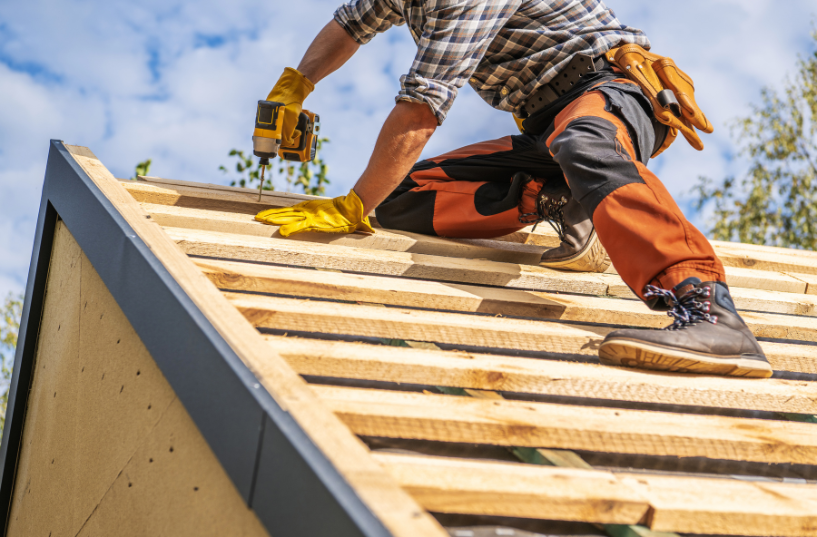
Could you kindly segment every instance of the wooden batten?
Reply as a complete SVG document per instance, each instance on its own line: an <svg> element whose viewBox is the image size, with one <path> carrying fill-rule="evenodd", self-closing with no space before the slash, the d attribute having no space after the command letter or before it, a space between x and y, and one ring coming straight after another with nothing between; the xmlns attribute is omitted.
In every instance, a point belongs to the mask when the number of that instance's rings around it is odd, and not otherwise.
<svg viewBox="0 0 817 537"><path fill-rule="evenodd" d="M770 463L812 464L817 453L817 438L810 423L792 423L717 416L682 415L670 413L518 401L483 400L450 396L322 386L313 388L356 434L379 437L427 440L431 441L549 448L662 456L689 457Z"/></svg>

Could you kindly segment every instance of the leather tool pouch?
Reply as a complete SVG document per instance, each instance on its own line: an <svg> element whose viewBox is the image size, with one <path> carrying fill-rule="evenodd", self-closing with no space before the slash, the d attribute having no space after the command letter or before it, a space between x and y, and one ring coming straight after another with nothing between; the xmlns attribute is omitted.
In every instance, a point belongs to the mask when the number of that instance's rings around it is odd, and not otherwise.
<svg viewBox="0 0 817 537"><path fill-rule="evenodd" d="M621 70L629 79L638 84L652 103L655 117L660 122L671 127L663 144L652 156L656 156L668 148L674 142L679 130L694 149L702 150L704 146L694 128L710 134L714 130L694 100L694 84L691 78L677 67L672 59L650 53L638 45L631 44L612 49L606 53L607 60Z"/></svg>

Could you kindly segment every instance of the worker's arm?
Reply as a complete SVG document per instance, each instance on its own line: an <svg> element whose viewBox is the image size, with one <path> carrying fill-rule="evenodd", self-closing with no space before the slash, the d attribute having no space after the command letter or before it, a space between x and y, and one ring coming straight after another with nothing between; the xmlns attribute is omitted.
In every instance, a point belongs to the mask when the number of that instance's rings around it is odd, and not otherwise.
<svg viewBox="0 0 817 537"><path fill-rule="evenodd" d="M436 117L429 106L423 103L399 101L386 120L379 134L373 153L365 170L353 189L363 202L364 214L368 215L399 185L419 158L420 154L438 125Z"/></svg>
<svg viewBox="0 0 817 537"><path fill-rule="evenodd" d="M360 46L336 21L332 20L322 29L310 45L307 50L297 69L314 84L318 82L342 66L347 60L353 56Z"/></svg>

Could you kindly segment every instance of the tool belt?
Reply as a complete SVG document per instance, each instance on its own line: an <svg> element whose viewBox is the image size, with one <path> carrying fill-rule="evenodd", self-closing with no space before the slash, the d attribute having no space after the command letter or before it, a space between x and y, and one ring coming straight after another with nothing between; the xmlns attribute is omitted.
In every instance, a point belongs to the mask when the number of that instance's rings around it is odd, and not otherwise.
<svg viewBox="0 0 817 537"><path fill-rule="evenodd" d="M604 56L594 59L588 55L576 54L566 66L547 84L540 88L530 96L523 107L526 118L548 106L575 86L585 75L612 65L616 67L629 79L639 85L652 104L656 120L670 128L661 146L652 156L656 156L668 148L676 140L679 130L694 149L702 150L704 146L694 128L710 134L714 129L697 104L694 97L694 84L691 78L677 67L672 59L650 53L638 45L631 44L609 50Z"/></svg>
<svg viewBox="0 0 817 537"><path fill-rule="evenodd" d="M693 80L685 73L678 68L672 59L650 53L638 45L631 44L612 49L605 54L607 61L619 68L626 77L639 85L644 93L651 101L656 119L670 128L663 144L653 156L657 156L672 144L680 131L693 148L700 151L704 146L694 128L710 134L714 129L695 101Z"/></svg>
<svg viewBox="0 0 817 537"><path fill-rule="evenodd" d="M523 108L526 115L523 117L528 117L545 108L578 84L585 75L596 71L608 66L605 55L595 60L590 56L583 54L576 54L568 63L551 81L538 89L528 98Z"/></svg>

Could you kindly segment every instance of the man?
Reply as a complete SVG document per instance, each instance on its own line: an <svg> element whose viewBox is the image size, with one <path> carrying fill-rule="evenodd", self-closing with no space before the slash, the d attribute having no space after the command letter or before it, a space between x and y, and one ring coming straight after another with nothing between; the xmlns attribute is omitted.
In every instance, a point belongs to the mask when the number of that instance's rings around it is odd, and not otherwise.
<svg viewBox="0 0 817 537"><path fill-rule="evenodd" d="M543 255L542 266L583 270L604 270L604 246L622 279L653 309L668 309L675 322L665 330L620 330L610 333L599 348L605 362L655 369L768 378L772 371L759 345L738 314L726 286L723 267L705 237L688 222L657 177L646 168L647 159L665 149L680 130L695 148L703 148L692 126L711 132L711 126L695 104L691 82L670 60L648 54L649 41L642 31L621 24L601 0L353 0L341 6L309 47L297 70L288 68L267 98L287 104L283 137L290 140L304 99L318 82L345 63L361 45L395 25L407 24L419 50L412 67L402 78L395 106L382 128L368 166L347 196L261 212L256 219L281 227L282 236L304 231L338 232L373 231L366 216L374 210L383 227L454 237L487 237L503 235L540 220L550 220L559 231L563 244ZM470 146L418 163L423 148L452 105L458 91L467 81L490 106L513 113L524 133ZM664 80L679 82L674 95L653 96L622 76L619 59L638 52L649 57ZM633 63L631 76L637 79L644 65Z"/></svg>

